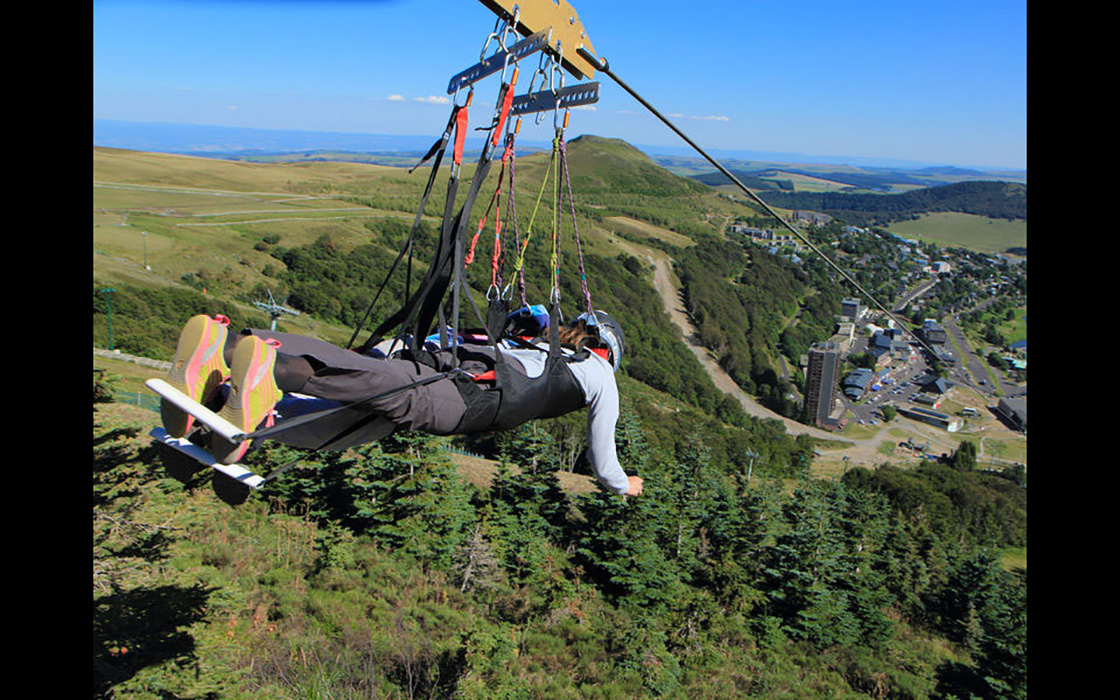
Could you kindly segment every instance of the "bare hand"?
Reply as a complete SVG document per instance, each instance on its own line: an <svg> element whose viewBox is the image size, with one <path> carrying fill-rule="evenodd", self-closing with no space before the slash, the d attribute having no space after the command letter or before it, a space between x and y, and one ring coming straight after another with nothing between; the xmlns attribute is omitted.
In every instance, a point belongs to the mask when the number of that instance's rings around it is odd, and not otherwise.
<svg viewBox="0 0 1120 700"><path fill-rule="evenodd" d="M643 487L643 480L641 477L633 476L629 476L628 479L629 483L629 487L625 494L628 496L636 496L641 494Z"/></svg>

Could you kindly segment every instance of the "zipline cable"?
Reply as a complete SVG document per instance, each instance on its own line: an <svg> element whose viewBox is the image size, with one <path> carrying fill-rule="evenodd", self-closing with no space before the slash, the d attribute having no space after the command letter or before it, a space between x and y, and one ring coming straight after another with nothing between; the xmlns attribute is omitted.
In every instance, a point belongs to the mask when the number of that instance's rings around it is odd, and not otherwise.
<svg viewBox="0 0 1120 700"><path fill-rule="evenodd" d="M921 338L916 334L906 329L893 313L874 296L868 292L853 278L813 244L799 231L775 211L720 163L711 156L611 70L607 61L596 56L580 46L576 51L580 56L594 65L596 69L604 73L667 126L768 213L792 233L854 287L858 291L873 303L899 327L915 338L919 344L929 352L935 361L940 361L940 355Z"/></svg>

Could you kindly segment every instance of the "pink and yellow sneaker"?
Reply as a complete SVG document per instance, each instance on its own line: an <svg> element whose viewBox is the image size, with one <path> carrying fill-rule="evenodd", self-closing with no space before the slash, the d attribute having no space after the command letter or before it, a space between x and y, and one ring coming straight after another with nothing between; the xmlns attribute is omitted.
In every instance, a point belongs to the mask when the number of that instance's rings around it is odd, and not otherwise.
<svg viewBox="0 0 1120 700"><path fill-rule="evenodd" d="M168 383L197 402L204 405L210 400L230 372L222 355L228 332L229 318L219 315L214 318L204 315L196 315L187 322L180 334L176 351L167 379ZM194 425L195 417L166 400L161 400L161 418L165 430L174 437L184 437Z"/></svg>
<svg viewBox="0 0 1120 700"><path fill-rule="evenodd" d="M280 343L272 339L266 340L249 334L237 342L232 360L228 394L219 415L246 433L251 433L263 424L270 427L273 423L273 409L283 395L277 386L273 372L276 361L276 348ZM214 433L211 442L211 454L219 461L226 464L233 464L240 460L248 449L251 441L233 443Z"/></svg>

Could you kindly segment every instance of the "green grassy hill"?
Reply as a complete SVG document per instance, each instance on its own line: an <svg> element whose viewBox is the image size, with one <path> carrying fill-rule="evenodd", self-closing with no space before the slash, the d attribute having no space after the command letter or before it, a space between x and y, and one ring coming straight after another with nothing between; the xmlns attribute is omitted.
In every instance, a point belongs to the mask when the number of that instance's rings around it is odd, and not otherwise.
<svg viewBox="0 0 1120 700"><path fill-rule="evenodd" d="M274 295L303 311L301 317L280 319L280 328L346 344L405 240L428 173L357 163L262 164L94 149L94 344L108 347L110 307L114 345L125 352L170 360L178 327L193 313L224 313L240 326L269 323L253 303ZM582 249L589 291L598 308L626 309L629 349L625 377L701 412L709 420L731 424L727 446L745 438L736 436L755 422L717 390L666 315L646 267L621 245L618 236L657 246L720 230L735 205L708 188L665 172L637 150L621 142L585 137L567 145L578 214L573 228L567 199L561 211L561 293L566 314L573 316L583 309L578 253ZM536 207L551 155L539 152L519 160L516 172L516 227L510 221L502 237L509 252L514 234L529 241L524 268L530 301L548 298L552 230L557 214L548 196ZM484 306L489 279L494 214L490 215L470 274L478 303ZM433 192L423 223L414 280L424 272L446 186L441 182ZM365 332L404 303L404 278L398 272L375 309ZM484 215L500 173L496 163L475 207L473 224ZM669 440L683 439L666 413L655 432ZM651 193L640 197L618 189L622 182L642 182ZM648 228L657 213L679 231ZM625 224L633 212L643 217L641 226ZM508 192L503 191L502 214L511 210ZM786 454L793 449L791 440L776 450ZM110 297L95 290L115 288Z"/></svg>
<svg viewBox="0 0 1120 700"><path fill-rule="evenodd" d="M820 697L871 698L1026 697L1025 490L1004 476L952 465L850 470L840 479L812 478L814 440L790 437L778 421L749 418L712 384L664 311L647 263L628 251L658 247L709 264L724 222L744 210L714 190L664 172L621 142L589 138L570 144L569 158L588 279L596 307L624 310L630 351L619 377L623 405L617 437L621 461L647 481L643 497L629 500L594 488L581 457L586 427L579 414L471 440L404 434L342 453L306 453L268 442L245 459L260 474L299 460L257 496L234 508L214 495L223 489L212 471L183 471L146 437L156 414L107 400L115 383L135 387L142 377L107 360L95 374L93 448L93 697L232 698L643 698ZM345 343L408 231L426 174L355 163L257 164L94 149L94 345L169 360L181 322L194 313L226 313L237 327L269 323L252 302L269 293L300 300L302 316L279 321L281 329ZM777 325L805 282L783 261L722 255L720 277L742 281L748 269L766 277L776 313L749 323ZM532 300L547 295L551 205L541 211L525 265ZM537 153L517 170L517 230L524 237L549 156ZM569 314L580 308L580 277L570 227L563 230L562 299ZM480 302L489 280L489 235L483 235L470 279ZM755 288L705 280L733 314ZM430 246L443 192L437 187L418 244ZM375 317L403 301L399 281ZM767 347L751 346L751 361L767 362ZM455 456L462 448L491 457L489 462ZM1006 547L1018 557L1010 568L1000 556ZM487 182L475 217L486 211Z"/></svg>
<svg viewBox="0 0 1120 700"><path fill-rule="evenodd" d="M888 225L887 230L903 238L932 243L945 247L960 247L984 253L1001 253L1013 250L1026 250L1028 241L1026 221L998 219L962 213L940 212L924 214L912 220L895 222Z"/></svg>

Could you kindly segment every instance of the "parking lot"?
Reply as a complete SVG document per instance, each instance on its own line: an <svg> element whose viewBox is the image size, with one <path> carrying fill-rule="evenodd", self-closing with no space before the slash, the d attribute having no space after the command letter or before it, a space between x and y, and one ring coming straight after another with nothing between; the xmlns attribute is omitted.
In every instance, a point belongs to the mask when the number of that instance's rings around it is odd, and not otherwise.
<svg viewBox="0 0 1120 700"><path fill-rule="evenodd" d="M890 375L881 383L877 383L878 389L869 388L860 399L854 401L840 393L840 399L848 410L850 420L861 425L876 426L883 422L882 408L888 405L901 406L908 405L918 394L928 375L928 365L919 351L913 350L908 360L903 364L883 369L890 369ZM879 369L877 374L885 370Z"/></svg>

